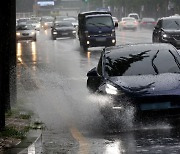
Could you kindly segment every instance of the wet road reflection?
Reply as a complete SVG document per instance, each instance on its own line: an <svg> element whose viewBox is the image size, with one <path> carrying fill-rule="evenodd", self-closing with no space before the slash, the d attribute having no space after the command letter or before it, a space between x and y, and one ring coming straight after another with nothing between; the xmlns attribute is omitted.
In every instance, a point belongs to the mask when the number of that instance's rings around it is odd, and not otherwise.
<svg viewBox="0 0 180 154"><path fill-rule="evenodd" d="M123 153L131 154L138 153L142 154L156 153L169 154L180 153L180 129L175 129L167 124L160 124L148 126L141 126L124 131L118 130L116 132L106 133L101 123L101 115L99 111L99 103L103 102L104 99L91 96L86 87L87 71L96 66L103 48L93 49L89 49L88 52L84 52L79 46L78 39L74 40L70 39L52 41L49 30L42 30L39 35L37 42L23 42L17 43L17 48L18 70L19 75L18 80L23 88L18 91L18 97L20 100L25 99L25 104L37 114L39 119L45 123L46 128L43 132L42 138L43 146L43 154L58 153L73 153L73 154L85 152L89 154L125 154ZM118 35L117 44L133 42L132 43L147 41L151 42L151 32L119 32Z"/></svg>

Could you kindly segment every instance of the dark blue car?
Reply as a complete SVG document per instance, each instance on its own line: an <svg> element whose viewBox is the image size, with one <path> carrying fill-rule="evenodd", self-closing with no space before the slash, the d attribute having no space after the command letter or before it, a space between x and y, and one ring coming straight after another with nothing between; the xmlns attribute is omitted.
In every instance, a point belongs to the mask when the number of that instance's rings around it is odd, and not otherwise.
<svg viewBox="0 0 180 154"><path fill-rule="evenodd" d="M155 118L155 119L162 118L162 119L169 118L180 118L180 56L177 51L175 47L170 44L160 43L152 44L140 44L117 46L113 47L105 48L102 52L98 65L87 73L88 78L87 81L87 86L92 93L101 94L110 98L107 104L103 106L102 114L108 119L116 112L122 116L124 116L123 113L131 108L133 112L134 117L140 120L144 119Z"/></svg>

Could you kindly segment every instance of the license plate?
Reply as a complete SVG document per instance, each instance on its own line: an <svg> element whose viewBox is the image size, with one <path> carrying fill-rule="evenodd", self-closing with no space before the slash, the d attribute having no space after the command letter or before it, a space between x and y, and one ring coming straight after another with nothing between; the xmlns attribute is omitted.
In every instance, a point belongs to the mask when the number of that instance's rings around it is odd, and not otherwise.
<svg viewBox="0 0 180 154"><path fill-rule="evenodd" d="M169 102L164 102L162 103L148 103L140 104L140 109L143 110L158 110L161 109L159 110L163 109L167 109L171 108L171 103Z"/></svg>
<svg viewBox="0 0 180 154"><path fill-rule="evenodd" d="M96 41L106 41L106 38L96 38Z"/></svg>
<svg viewBox="0 0 180 154"><path fill-rule="evenodd" d="M21 34L24 36L28 36L30 34L26 33Z"/></svg>
<svg viewBox="0 0 180 154"><path fill-rule="evenodd" d="M68 33L62 33L62 35L68 35Z"/></svg>

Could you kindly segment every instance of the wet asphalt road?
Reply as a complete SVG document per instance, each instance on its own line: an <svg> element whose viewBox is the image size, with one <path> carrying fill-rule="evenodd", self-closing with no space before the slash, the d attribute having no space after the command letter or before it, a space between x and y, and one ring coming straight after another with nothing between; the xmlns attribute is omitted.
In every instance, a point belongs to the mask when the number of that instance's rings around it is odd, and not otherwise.
<svg viewBox="0 0 180 154"><path fill-rule="evenodd" d="M18 95L18 101L22 103L25 107L33 111L38 119L44 123L45 127L42 136L42 153L47 154L77 154L120 154L124 153L131 154L137 153L150 154L156 153L165 154L173 154L180 153L180 132L178 127L173 127L169 124L164 122L154 122L153 124L137 126L131 126L124 130L107 130L102 121L102 117L99 111L100 105L107 101L106 98L98 97L89 93L86 87L86 74L89 70L97 65L102 48L92 48L85 52L80 48L78 39L59 39L55 41L51 40L50 31L41 30L38 34L37 38L37 42L28 42L24 41L17 44L17 63ZM129 31L117 31L117 45L128 43L132 43L151 42L152 31L147 30ZM133 115L125 119L125 123L127 124L131 123Z"/></svg>

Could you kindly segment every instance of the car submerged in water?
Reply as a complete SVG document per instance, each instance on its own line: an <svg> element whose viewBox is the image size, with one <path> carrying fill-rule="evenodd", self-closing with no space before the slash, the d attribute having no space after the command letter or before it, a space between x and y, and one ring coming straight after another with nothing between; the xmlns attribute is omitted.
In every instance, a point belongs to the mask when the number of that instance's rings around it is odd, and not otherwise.
<svg viewBox="0 0 180 154"><path fill-rule="evenodd" d="M107 121L117 112L120 116L126 116L122 114L131 107L133 108L134 112L134 116L136 120L143 121L149 119L157 118L163 119L180 118L180 56L176 49L170 44L152 43L147 44L142 44L126 45L104 48L97 66L91 70L87 74L87 86L90 91L94 93L99 95L108 96L110 99L109 103L102 108L101 112Z"/></svg>

